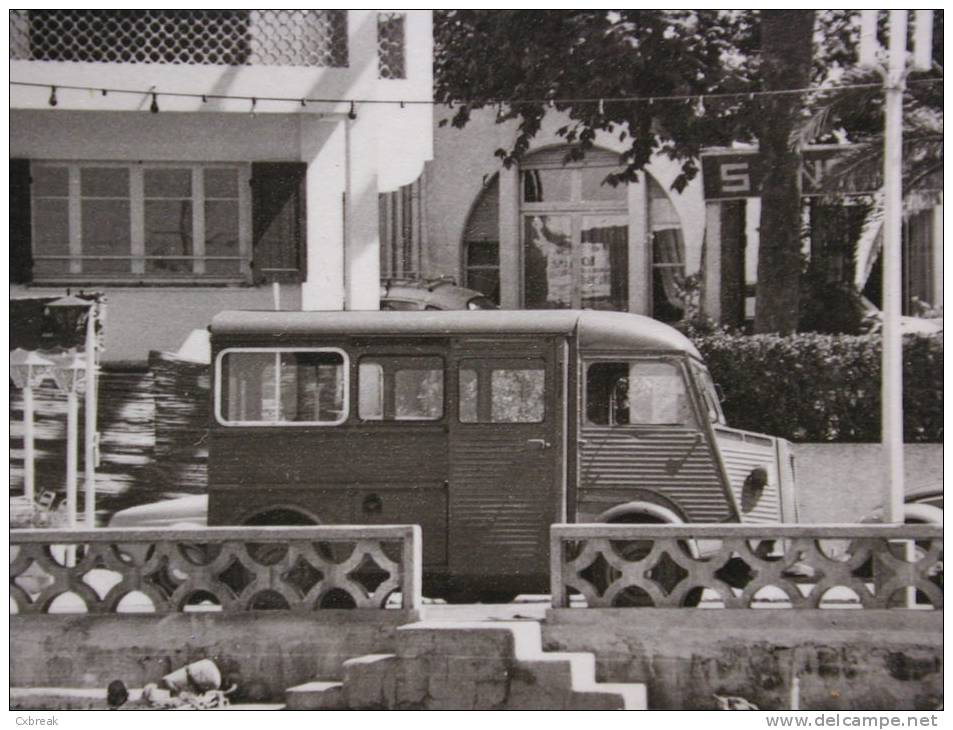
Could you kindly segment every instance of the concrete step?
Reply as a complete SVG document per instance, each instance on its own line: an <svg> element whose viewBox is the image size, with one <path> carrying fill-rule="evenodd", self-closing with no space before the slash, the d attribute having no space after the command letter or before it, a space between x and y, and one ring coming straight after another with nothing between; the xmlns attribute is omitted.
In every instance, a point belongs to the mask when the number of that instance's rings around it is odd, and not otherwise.
<svg viewBox="0 0 953 730"><path fill-rule="evenodd" d="M288 691L288 708L320 709L303 703L329 703L320 708L377 709L437 709L460 710L500 709L646 709L645 685L597 683L594 654L586 652L543 652L539 623L526 621L475 622L423 621L398 627L395 653L366 655L344 661L341 683L313 682Z"/></svg>
<svg viewBox="0 0 953 730"><path fill-rule="evenodd" d="M372 654L346 660L343 664L344 677L342 690L345 706L350 709L388 709L393 703L396 679L395 674L397 658L394 654Z"/></svg>
<svg viewBox="0 0 953 730"><path fill-rule="evenodd" d="M452 655L465 655L474 657L533 656L541 650L541 633L539 624L535 621L513 622L506 621L494 622L464 621L421 621L398 627L396 653L400 657L413 657L437 654Z"/></svg>
<svg viewBox="0 0 953 730"><path fill-rule="evenodd" d="M594 686L598 689L598 693L610 693L622 695L624 702L623 710L648 710L647 687L644 683L598 683Z"/></svg>
<svg viewBox="0 0 953 730"><path fill-rule="evenodd" d="M346 708L342 682L313 681L287 689L285 695L286 708L290 710L340 710Z"/></svg>

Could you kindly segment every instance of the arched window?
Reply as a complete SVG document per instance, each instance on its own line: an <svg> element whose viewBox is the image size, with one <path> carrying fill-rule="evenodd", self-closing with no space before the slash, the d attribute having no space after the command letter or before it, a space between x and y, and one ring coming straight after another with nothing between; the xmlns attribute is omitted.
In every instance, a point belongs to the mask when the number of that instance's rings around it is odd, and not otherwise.
<svg viewBox="0 0 953 730"><path fill-rule="evenodd" d="M678 215L662 187L652 178L648 176L650 209L649 213L652 241L652 316L656 319L667 322L678 321L684 316L686 293L686 281L684 241Z"/></svg>
<svg viewBox="0 0 953 730"><path fill-rule="evenodd" d="M496 174L483 189L470 215L464 234L464 285L481 292L496 303L500 304L499 247L499 178Z"/></svg>

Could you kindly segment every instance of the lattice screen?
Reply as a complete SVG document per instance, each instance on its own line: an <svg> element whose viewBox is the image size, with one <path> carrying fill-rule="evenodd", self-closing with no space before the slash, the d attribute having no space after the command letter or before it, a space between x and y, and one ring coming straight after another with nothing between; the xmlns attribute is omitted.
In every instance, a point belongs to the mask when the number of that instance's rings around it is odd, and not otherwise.
<svg viewBox="0 0 953 730"><path fill-rule="evenodd" d="M344 67L348 65L347 12L343 10L15 10L10 13L10 46L12 59L55 61L235 65L270 65Z"/></svg>
<svg viewBox="0 0 953 730"><path fill-rule="evenodd" d="M401 13L378 13L378 47L379 77L383 79L401 79L406 78L405 27L405 16Z"/></svg>

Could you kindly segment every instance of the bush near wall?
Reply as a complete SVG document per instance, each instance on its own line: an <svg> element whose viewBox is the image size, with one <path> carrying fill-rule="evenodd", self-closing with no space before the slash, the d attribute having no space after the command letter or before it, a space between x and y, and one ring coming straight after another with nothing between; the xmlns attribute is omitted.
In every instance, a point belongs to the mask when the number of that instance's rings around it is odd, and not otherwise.
<svg viewBox="0 0 953 730"><path fill-rule="evenodd" d="M879 334L855 336L803 333L790 336L717 334L690 334L706 361L716 382L721 385L725 396L723 406L728 423L735 427L763 432L801 442L875 442L880 440L881 339ZM934 335L908 335L904 337L904 437L906 442L942 442L943 361L942 334Z"/></svg>

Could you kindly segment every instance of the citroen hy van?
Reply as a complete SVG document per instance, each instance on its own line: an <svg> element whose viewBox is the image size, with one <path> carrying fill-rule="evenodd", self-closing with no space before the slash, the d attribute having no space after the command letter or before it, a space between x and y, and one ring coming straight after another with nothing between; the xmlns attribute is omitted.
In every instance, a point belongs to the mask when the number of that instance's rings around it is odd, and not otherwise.
<svg viewBox="0 0 953 730"><path fill-rule="evenodd" d="M786 440L728 427L710 374L693 343L671 327L640 315L599 311L550 311L394 312L223 312L211 324L213 395L209 472L209 524L420 524L423 530L424 592L454 598L491 597L548 590L548 532L555 522L795 522L793 458Z"/></svg>

